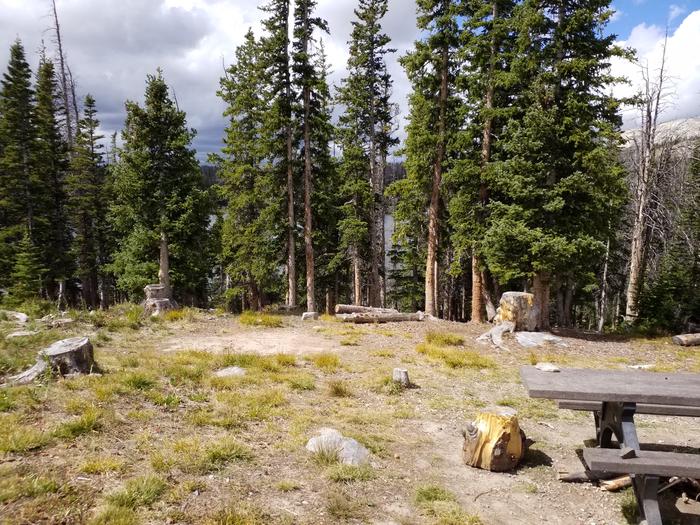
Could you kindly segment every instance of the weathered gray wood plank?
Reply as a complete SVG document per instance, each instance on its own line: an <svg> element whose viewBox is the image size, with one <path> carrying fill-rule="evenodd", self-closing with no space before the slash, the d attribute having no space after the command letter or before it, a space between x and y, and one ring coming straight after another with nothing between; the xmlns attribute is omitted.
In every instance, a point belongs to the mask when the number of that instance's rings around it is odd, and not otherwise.
<svg viewBox="0 0 700 525"><path fill-rule="evenodd" d="M624 474L653 475L667 477L677 476L681 477L700 478L700 455L694 454L640 450L636 452L637 457L623 460L618 449L585 448L583 452L584 459L590 470Z"/></svg>
<svg viewBox="0 0 700 525"><path fill-rule="evenodd" d="M636 414L657 415L688 417L700 417L700 407L692 407L673 405L665 405L645 404L641 403L636 406ZM600 411L602 407L602 402L592 401L558 400L557 404L559 408L564 409L580 411Z"/></svg>
<svg viewBox="0 0 700 525"><path fill-rule="evenodd" d="M563 369L559 372L543 372L532 366L523 366L521 370L521 377L531 397L541 398L589 401L630 402L663 405L674 405L700 407L700 375L684 373L658 373L634 370L626 371L588 369Z"/></svg>

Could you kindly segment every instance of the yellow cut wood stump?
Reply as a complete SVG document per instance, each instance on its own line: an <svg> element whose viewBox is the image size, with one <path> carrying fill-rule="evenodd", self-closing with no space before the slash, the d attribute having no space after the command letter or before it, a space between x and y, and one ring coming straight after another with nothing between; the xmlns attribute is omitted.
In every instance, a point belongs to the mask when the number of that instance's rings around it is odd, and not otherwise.
<svg viewBox="0 0 700 525"><path fill-rule="evenodd" d="M516 410L505 407L500 407L488 412L480 412L473 422L467 424L464 431L463 458L466 465L492 471L508 471L514 469L525 455L525 436L519 426Z"/></svg>

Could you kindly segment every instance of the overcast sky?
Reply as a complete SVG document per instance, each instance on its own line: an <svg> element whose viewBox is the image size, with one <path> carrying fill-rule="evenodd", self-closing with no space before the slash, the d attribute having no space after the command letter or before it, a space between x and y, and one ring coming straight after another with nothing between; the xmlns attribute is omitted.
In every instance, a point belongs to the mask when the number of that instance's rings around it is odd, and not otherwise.
<svg viewBox="0 0 700 525"><path fill-rule="evenodd" d="M201 159L220 148L224 124L222 103L215 95L224 64L230 63L235 49L250 26L259 35L262 15L255 0L57 0L65 49L80 95L90 93L95 97L104 133L120 130L123 124L125 99L142 101L146 75L162 67L166 80L176 94L180 107L188 113L188 124L198 130L195 146ZM665 120L700 115L700 0L673 3L656 0L619 0L614 3L617 13L609 28L622 42L636 48L640 57L654 68L659 60L665 25L669 27L668 62L674 96L664 116ZM23 42L33 68L43 39L51 52L53 48L49 0L0 0L0 70L5 72L10 44L18 36ZM384 27L398 51L389 61L394 81L394 99L400 108L402 121L407 111L406 97L410 87L396 59L408 50L417 37L414 0L389 0L389 11L384 21ZM355 0L318 0L318 15L328 20L331 33L324 40L332 71L329 83L336 86L343 77ZM615 69L637 83L639 78L638 66L616 62ZM635 114L625 115L627 127L633 126Z"/></svg>

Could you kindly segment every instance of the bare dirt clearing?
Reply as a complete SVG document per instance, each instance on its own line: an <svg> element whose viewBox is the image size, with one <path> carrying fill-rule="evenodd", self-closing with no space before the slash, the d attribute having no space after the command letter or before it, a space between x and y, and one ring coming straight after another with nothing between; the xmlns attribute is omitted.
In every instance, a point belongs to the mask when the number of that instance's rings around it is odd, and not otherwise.
<svg viewBox="0 0 700 525"><path fill-rule="evenodd" d="M191 311L181 319L108 330L80 322L53 337L90 333L96 345L95 357L105 373L0 390L0 514L2 523L149 523L266 524L270 523L493 524L625 524L631 501L630 493L610 494L587 484L561 484L556 472L582 470L575 451L594 434L590 415L557 410L552 402L529 399L519 380L518 367L538 359L569 366L617 368L646 363L663 370L700 370L700 355L661 340L601 341L566 338L567 347L526 350L509 340L510 353L473 343L484 327L442 322L354 326L325 320L302 323L298 318L284 316L282 328L245 327L233 316L217 316ZM536 442L515 473L492 473L468 468L461 463L462 429L478 408L502 404L518 409L522 429ZM311 456L303 446L321 427L332 427L364 444L371 452L371 467L351 468ZM640 440L699 447L700 429L694 420L678 418L639 417ZM396 366L407 368L418 389L396 389L389 379ZM465 342L454 347L425 342L428 331L453 334ZM6 346L7 371L15 371L17 352L35 356L35 347ZM214 372L229 365L246 369L242 377L215 377Z"/></svg>

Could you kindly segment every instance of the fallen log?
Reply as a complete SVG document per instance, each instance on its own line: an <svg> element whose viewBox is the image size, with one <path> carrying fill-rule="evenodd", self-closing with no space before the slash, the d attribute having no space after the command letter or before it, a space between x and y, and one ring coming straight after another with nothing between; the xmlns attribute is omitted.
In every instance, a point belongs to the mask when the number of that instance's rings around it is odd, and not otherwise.
<svg viewBox="0 0 700 525"><path fill-rule="evenodd" d="M70 374L86 374L100 372L93 358L93 347L87 337L76 337L57 341L47 348L38 352L35 365L22 373L9 377L8 385L21 385L30 383L38 378L48 371L64 376Z"/></svg>
<svg viewBox="0 0 700 525"><path fill-rule="evenodd" d="M501 323L494 326L487 332L476 338L477 342L490 343L502 350L506 351L510 350L503 344L503 334L507 332L512 333L515 331L515 324L511 321L502 321Z"/></svg>
<svg viewBox="0 0 700 525"><path fill-rule="evenodd" d="M424 321L425 315L421 312L417 312L415 313L361 313L339 314L335 316L345 322L360 324L382 323L410 321Z"/></svg>
<svg viewBox="0 0 700 525"><path fill-rule="evenodd" d="M682 346L700 346L700 333L691 333L687 334L681 334L671 337L674 344Z"/></svg>
<svg viewBox="0 0 700 525"><path fill-rule="evenodd" d="M335 313L338 314L368 313L382 313L386 314L390 313L394 314L399 313L397 309L386 308L370 307L357 305L341 304L337 304L335 307Z"/></svg>
<svg viewBox="0 0 700 525"><path fill-rule="evenodd" d="M632 481L629 475L625 475L609 480L601 480L600 485L603 490L613 492L628 487L632 485Z"/></svg>

